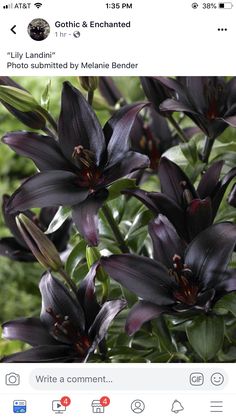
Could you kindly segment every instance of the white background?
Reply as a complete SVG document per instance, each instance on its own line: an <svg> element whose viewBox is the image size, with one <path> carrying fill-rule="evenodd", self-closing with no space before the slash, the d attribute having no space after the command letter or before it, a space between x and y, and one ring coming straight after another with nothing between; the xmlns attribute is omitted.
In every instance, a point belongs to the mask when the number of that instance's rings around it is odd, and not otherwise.
<svg viewBox="0 0 236 419"><path fill-rule="evenodd" d="M229 10L214 9L202 10L203 1L199 1L199 7L195 10L191 8L192 0L133 0L133 9L107 10L105 4L107 0L88 0L80 2L76 0L57 1L41 0L43 6L38 10L32 3L30 10L7 10L1 9L1 19L0 32L1 36L0 57L0 72L4 75L66 75L90 75L217 75L234 75L236 68L234 41L236 34L236 6ZM69 61L79 63L83 61L108 62L117 61L121 63L133 62L139 64L137 69L133 70L55 70L26 70L22 69L10 70L6 68L7 52L26 52L56 51L56 61L64 62ZM131 29L81 29L81 36L77 39L72 35L65 38L55 38L55 31L61 31L54 26L56 20L63 21L73 20L122 21L126 22L131 20ZM51 33L47 40L40 42L33 41L27 34L28 23L34 18L44 18L50 23ZM12 33L9 28L16 24L16 36ZM73 29L61 29L62 32L73 33ZM228 28L227 32L217 31L219 27Z"/></svg>

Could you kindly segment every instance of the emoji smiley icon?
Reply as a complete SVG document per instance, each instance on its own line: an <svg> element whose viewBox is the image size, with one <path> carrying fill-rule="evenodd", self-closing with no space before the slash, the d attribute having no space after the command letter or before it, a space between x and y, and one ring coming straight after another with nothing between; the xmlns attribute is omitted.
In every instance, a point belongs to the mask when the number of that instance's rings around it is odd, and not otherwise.
<svg viewBox="0 0 236 419"><path fill-rule="evenodd" d="M219 386L223 384L224 380L224 376L220 373L219 372L217 373L212 374L211 379L211 383L215 386Z"/></svg>

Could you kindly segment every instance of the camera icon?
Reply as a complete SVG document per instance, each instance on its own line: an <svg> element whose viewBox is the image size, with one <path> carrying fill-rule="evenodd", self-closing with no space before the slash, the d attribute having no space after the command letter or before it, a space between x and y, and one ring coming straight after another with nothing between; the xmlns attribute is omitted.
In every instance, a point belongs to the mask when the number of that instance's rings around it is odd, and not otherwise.
<svg viewBox="0 0 236 419"><path fill-rule="evenodd" d="M13 372L12 372L8 374L6 374L5 379L5 384L9 386L16 386L20 385L20 375Z"/></svg>

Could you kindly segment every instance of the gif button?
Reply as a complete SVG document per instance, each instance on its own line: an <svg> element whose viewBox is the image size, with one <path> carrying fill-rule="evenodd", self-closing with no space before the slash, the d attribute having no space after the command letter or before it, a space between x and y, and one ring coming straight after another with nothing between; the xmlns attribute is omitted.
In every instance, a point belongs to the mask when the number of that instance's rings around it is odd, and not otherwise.
<svg viewBox="0 0 236 419"><path fill-rule="evenodd" d="M199 386L203 385L204 381L204 375L201 373L192 373L190 376L190 384L193 386Z"/></svg>

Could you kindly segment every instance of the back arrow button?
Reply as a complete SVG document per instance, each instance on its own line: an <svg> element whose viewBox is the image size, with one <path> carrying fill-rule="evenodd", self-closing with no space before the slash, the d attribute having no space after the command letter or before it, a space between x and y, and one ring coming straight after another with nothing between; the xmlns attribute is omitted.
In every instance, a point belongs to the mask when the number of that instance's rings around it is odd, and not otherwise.
<svg viewBox="0 0 236 419"><path fill-rule="evenodd" d="M16 26L15 24L10 30L15 34L16 34L15 30Z"/></svg>

